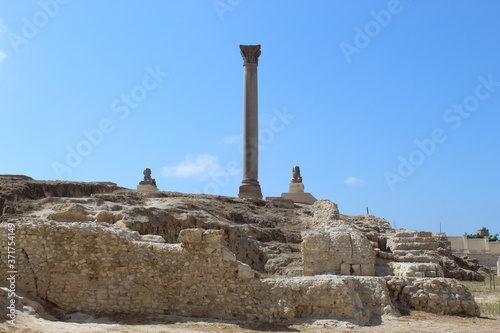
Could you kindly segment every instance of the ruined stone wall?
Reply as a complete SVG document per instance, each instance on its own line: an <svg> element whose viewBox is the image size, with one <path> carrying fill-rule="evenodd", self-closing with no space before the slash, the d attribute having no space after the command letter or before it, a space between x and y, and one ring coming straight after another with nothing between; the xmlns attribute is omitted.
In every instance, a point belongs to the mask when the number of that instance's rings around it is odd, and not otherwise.
<svg viewBox="0 0 500 333"><path fill-rule="evenodd" d="M313 275L329 273L334 274L374 276L376 256L373 247L367 238L359 232L354 230L338 230L335 227L323 232L304 232L302 237L303 239L302 247L303 263L303 275Z"/></svg>
<svg viewBox="0 0 500 333"><path fill-rule="evenodd" d="M366 325L372 318L392 309L385 282L374 278L362 280L332 277L310 278L283 278L257 279L249 266L235 260L235 256L221 245L223 231L217 230L188 229L181 231L178 244L158 243L159 236L148 235L142 236L125 228L93 223L30 222L16 224L16 234L18 255L17 289L31 296L45 299L68 311L78 311L96 313L120 313L169 314L230 319L275 320L299 317L327 317L350 320ZM7 268L5 250L1 249L0 279L5 285ZM1 223L0 237L6 239L7 223ZM373 289L381 290L377 295L365 291Z"/></svg>
<svg viewBox="0 0 500 333"><path fill-rule="evenodd" d="M392 268L393 275L397 276L416 277L444 277L444 273L442 268L439 264L433 263L418 263L396 262L392 262L388 265Z"/></svg>
<svg viewBox="0 0 500 333"><path fill-rule="evenodd" d="M336 204L328 200L319 200L313 204L313 217L310 223L315 226L316 231L303 231L302 238L303 275L307 276L327 273L331 274L373 276L375 275L375 269L376 255L373 245L363 233L353 227L352 223L340 219L338 208Z"/></svg>
<svg viewBox="0 0 500 333"><path fill-rule="evenodd" d="M140 235L127 229L105 223L40 222L26 221L16 223L17 288L31 297L44 299L67 311L78 311L104 314L117 313L167 314L228 319L244 319L264 321L287 320L298 317L333 318L365 324L385 313L395 313L393 302L398 302L398 296L391 300L387 282L384 278L364 277L321 276L288 278L284 277L262 279L256 278L249 266L235 260L235 255L222 246L223 230L186 229L180 232L179 244L160 243L164 240L156 235ZM6 285L7 263L5 249L3 245L0 249L0 284ZM0 239L6 239L8 223L0 223ZM468 307L462 307L464 314L476 314ZM464 301L473 302L468 295Z"/></svg>
<svg viewBox="0 0 500 333"><path fill-rule="evenodd" d="M237 259L251 266L255 269L261 272L265 272L265 255L259 246L259 242L255 239L248 236L253 232L255 232L254 228L241 226L234 226L219 220L215 222L213 217L206 213L198 212L194 214L188 211L175 208L168 210L151 207L135 207L130 210L124 212L122 220L117 221L118 224L139 232L141 234L153 234L162 236L168 243L175 243L181 230L191 228L218 229L224 231L224 245L236 254Z"/></svg>
<svg viewBox="0 0 500 333"><path fill-rule="evenodd" d="M467 257L469 259L473 259L477 260L478 264L490 268L495 268L496 264L498 260L499 256L489 253L465 253L455 252L454 254L457 256L463 257Z"/></svg>
<svg viewBox="0 0 500 333"><path fill-rule="evenodd" d="M479 309L467 287L453 279L440 278L426 279L415 278L393 277L388 282L388 284L392 299L397 302L399 307L404 308L450 315L465 313L472 315L479 316Z"/></svg>

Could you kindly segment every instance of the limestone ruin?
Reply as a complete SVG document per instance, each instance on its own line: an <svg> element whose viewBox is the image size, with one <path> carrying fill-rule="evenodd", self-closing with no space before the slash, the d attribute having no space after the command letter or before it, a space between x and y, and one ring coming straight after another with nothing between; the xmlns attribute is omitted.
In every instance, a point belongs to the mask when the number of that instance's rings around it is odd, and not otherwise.
<svg viewBox="0 0 500 333"><path fill-rule="evenodd" d="M305 191L299 167L294 168L289 192L263 200L258 177L258 127L257 66L261 50L260 45L240 45L244 69L243 135L243 179L237 197L198 195L159 191L148 167L144 172L144 178L135 190L122 188L113 183L94 183L51 181L38 181L26 176L0 175L0 238L5 242L12 239L12 245L0 246L0 298L5 298L6 291L19 295L18 304L47 304L59 311L98 314L129 314L152 315L159 314L266 322L289 321L299 318L330 318L365 325L379 323L384 315L396 315L413 309L441 314L479 316L479 308L468 289L455 279L482 280L481 267L454 256L445 235L421 231L393 229L386 220L371 215L351 216L341 214L336 204L327 200L318 200ZM43 312L43 306L35 305L36 311ZM15 275L15 283L7 279Z"/></svg>
<svg viewBox="0 0 500 333"><path fill-rule="evenodd" d="M284 198L244 199L232 197L132 190L121 188L112 183L93 183L34 180L25 176L0 176L0 238L6 240L9 229L15 229L17 270L16 292L34 301L49 303L66 312L83 312L97 314L159 314L261 321L290 321L296 318L331 318L363 325L373 324L386 315L396 315L413 309L435 313L478 316L479 309L470 292L458 279L469 280L481 279L481 269L452 255L449 244L444 234L397 229L393 229L386 220L370 215L350 216L341 214L336 204L327 200L319 200L312 205L298 204ZM9 269L5 245L0 250L0 286L8 288L6 280Z"/></svg>

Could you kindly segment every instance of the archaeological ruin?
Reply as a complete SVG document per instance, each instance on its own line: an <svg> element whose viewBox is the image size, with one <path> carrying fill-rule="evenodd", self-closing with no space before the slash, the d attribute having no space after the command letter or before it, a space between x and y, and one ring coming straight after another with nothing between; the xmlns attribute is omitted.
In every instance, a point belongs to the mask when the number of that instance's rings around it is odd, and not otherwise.
<svg viewBox="0 0 500 333"><path fill-rule="evenodd" d="M25 176L5 176L0 176L0 236L4 241L15 228L16 246L16 292L38 302L47 302L65 311L98 314L170 314L186 316L263 321L288 321L298 318L333 318L363 325L379 321L385 315L397 315L413 309L441 314L479 316L478 307L467 288L457 280L480 280L482 269L452 255L449 242L443 234L392 228L386 220L371 215L349 216L340 213L336 204L327 200L316 201L313 205L297 203L285 198L249 199L221 196L185 194L173 192L128 190L111 183L93 183L35 180ZM7 246L1 246L0 270L3 290L8 288Z"/></svg>
<svg viewBox="0 0 500 333"><path fill-rule="evenodd" d="M26 298L39 314L44 305L63 313L81 312L97 315L170 315L265 322L287 322L300 318L330 318L363 325L379 324L384 316L396 316L415 310L450 315L479 316L479 308L470 292L459 280L482 280L484 267L453 255L449 241L444 234L413 230L394 229L385 219L371 215L349 216L340 213L336 203L328 200L317 200L311 193L305 192L300 167L294 166L289 191L278 197L263 198L258 178L257 87L257 63L261 53L260 45L241 45L244 70L243 135L243 178L237 197L159 191L150 169L146 168L136 190L124 188L109 182L42 181L19 175L0 175L0 274L0 299L7 294L18 295L17 307L24 306Z"/></svg>

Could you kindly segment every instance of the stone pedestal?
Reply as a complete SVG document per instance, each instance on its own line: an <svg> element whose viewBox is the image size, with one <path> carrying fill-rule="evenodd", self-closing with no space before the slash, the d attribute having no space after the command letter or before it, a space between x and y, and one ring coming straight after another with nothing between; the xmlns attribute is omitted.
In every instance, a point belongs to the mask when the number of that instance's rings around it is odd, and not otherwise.
<svg viewBox="0 0 500 333"><path fill-rule="evenodd" d="M241 54L243 58L244 74L243 105L243 176L242 183L239 189L239 198L257 198L262 199L261 187L258 181L258 96L257 73L258 59L261 53L260 49L260 45L240 45Z"/></svg>
<svg viewBox="0 0 500 333"><path fill-rule="evenodd" d="M300 183L293 183L293 182L289 184L289 193L304 193L304 184Z"/></svg>
<svg viewBox="0 0 500 333"><path fill-rule="evenodd" d="M261 199L263 198L260 185L257 180L257 182L248 181L246 184L244 180L239 188L239 195L237 195L241 198L254 198Z"/></svg>
<svg viewBox="0 0 500 333"><path fill-rule="evenodd" d="M499 256L497 263L497 276L500 277L500 258Z"/></svg>
<svg viewBox="0 0 500 333"><path fill-rule="evenodd" d="M140 191L154 192L158 192L159 190L156 186L152 185L137 185L137 190Z"/></svg>
<svg viewBox="0 0 500 333"><path fill-rule="evenodd" d="M305 193L304 191L304 187L303 183L295 183L293 182L289 184L289 192L287 193L282 193L281 197L286 199L290 199L294 201L296 203L313 204L318 200L310 193Z"/></svg>

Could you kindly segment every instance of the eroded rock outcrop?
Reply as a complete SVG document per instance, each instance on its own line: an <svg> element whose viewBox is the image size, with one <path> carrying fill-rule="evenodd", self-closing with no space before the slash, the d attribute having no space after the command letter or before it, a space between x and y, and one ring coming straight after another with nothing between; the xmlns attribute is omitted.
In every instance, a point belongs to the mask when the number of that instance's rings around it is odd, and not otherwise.
<svg viewBox="0 0 500 333"><path fill-rule="evenodd" d="M50 197L87 197L97 193L109 193L121 189L116 184L109 182L80 182L58 181L43 181L35 180L30 177L19 175L0 175L0 217L4 214L14 214L16 211L16 206L21 202L29 200L35 200ZM19 207L22 209L26 207Z"/></svg>

